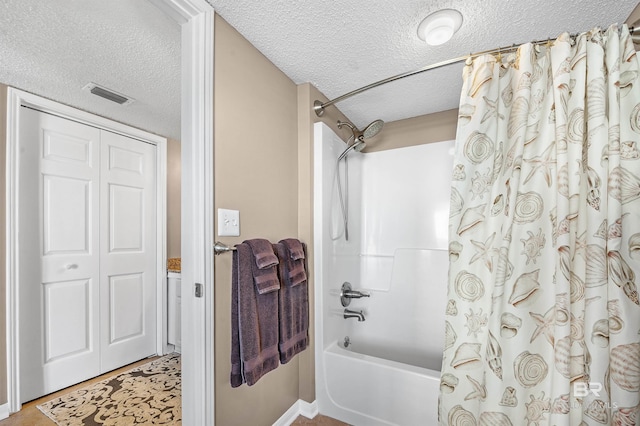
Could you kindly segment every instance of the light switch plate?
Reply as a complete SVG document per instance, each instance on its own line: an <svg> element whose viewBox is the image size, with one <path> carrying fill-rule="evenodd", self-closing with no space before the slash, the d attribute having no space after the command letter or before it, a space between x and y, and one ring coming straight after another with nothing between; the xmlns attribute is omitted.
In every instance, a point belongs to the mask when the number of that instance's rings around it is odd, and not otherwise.
<svg viewBox="0 0 640 426"><path fill-rule="evenodd" d="M239 211L219 208L218 211L218 236L240 236L240 224Z"/></svg>

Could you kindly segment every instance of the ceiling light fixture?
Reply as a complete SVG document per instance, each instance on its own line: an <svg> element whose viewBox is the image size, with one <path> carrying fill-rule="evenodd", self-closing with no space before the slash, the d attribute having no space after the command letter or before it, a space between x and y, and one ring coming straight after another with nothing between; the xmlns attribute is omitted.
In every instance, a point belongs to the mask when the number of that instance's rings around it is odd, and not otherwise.
<svg viewBox="0 0 640 426"><path fill-rule="evenodd" d="M435 12L427 16L420 24L417 31L419 38L428 44L433 46L440 45L450 40L461 25L463 20L462 14L458 11L453 9L444 9Z"/></svg>

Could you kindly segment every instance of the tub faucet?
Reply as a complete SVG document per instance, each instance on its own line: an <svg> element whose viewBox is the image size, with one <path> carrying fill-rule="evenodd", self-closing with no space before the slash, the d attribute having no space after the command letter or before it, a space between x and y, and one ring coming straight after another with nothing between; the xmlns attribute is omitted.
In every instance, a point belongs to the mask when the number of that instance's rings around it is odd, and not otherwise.
<svg viewBox="0 0 640 426"><path fill-rule="evenodd" d="M357 318L359 322L362 322L366 320L362 311L353 311L345 308L344 313L344 319L353 318Z"/></svg>
<svg viewBox="0 0 640 426"><path fill-rule="evenodd" d="M370 294L367 292L353 290L349 282L344 282L341 288L340 297L341 303L344 308L350 305L352 299L360 298L365 297L370 297Z"/></svg>
<svg viewBox="0 0 640 426"><path fill-rule="evenodd" d="M366 292L359 291L353 290L343 290L341 294L342 297L351 298L355 298L370 297L370 294Z"/></svg>

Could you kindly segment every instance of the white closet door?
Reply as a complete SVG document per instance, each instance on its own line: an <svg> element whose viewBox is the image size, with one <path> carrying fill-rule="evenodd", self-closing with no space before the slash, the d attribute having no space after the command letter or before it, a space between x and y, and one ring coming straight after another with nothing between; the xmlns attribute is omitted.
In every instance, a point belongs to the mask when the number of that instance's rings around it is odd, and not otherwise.
<svg viewBox="0 0 640 426"><path fill-rule="evenodd" d="M24 402L98 375L100 366L99 314L99 170L100 130L91 127L25 108L21 108L19 151L19 202L18 234L20 251L18 255L20 351L20 399Z"/></svg>
<svg viewBox="0 0 640 426"><path fill-rule="evenodd" d="M108 371L156 353L156 208L156 172L155 168L156 146L110 132L103 131L101 142L101 209L102 215L101 238L101 313L102 371Z"/></svg>
<svg viewBox="0 0 640 426"><path fill-rule="evenodd" d="M93 377L156 353L156 146L27 108L21 108L19 143L19 201L18 235L20 251L18 255L20 375L20 400L25 402Z"/></svg>

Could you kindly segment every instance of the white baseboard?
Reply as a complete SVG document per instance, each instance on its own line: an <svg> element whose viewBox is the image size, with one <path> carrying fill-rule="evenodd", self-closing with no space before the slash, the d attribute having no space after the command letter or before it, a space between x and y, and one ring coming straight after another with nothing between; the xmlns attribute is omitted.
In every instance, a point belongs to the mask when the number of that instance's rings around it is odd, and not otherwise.
<svg viewBox="0 0 640 426"><path fill-rule="evenodd" d="M314 418L318 413L318 409L316 401L311 403L298 399L277 421L273 423L273 426L290 426L297 418L300 415L310 419Z"/></svg>
<svg viewBox="0 0 640 426"><path fill-rule="evenodd" d="M0 405L0 420L2 420L8 418L10 413L9 408L9 404L7 403Z"/></svg>
<svg viewBox="0 0 640 426"><path fill-rule="evenodd" d="M319 414L317 402L315 401L310 403L302 400L298 400L299 409L299 413L303 416L307 418L311 419L315 417Z"/></svg>

